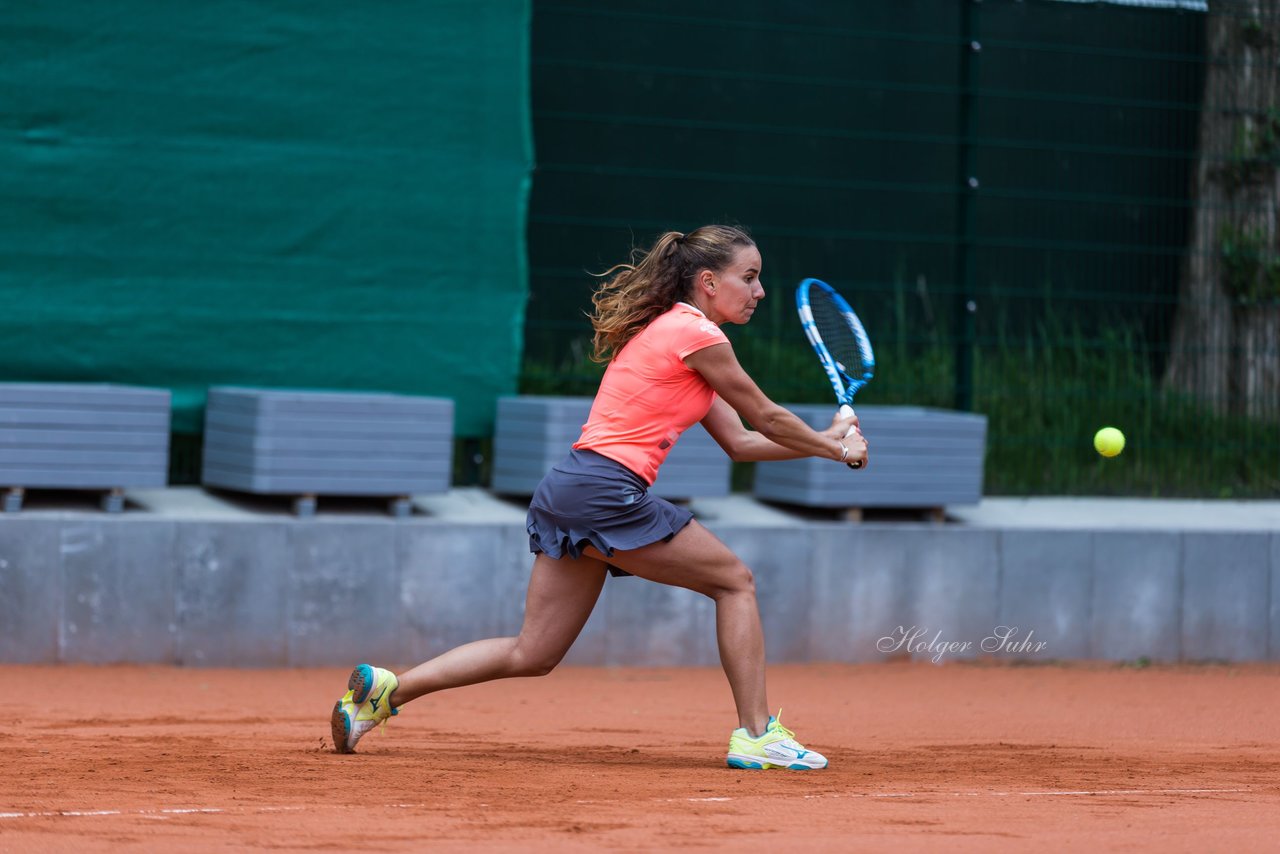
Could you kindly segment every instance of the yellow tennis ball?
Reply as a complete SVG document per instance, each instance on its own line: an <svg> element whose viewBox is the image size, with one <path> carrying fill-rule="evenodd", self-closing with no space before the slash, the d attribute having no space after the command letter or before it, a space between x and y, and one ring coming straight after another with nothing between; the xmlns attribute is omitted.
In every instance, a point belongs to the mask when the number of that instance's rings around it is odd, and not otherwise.
<svg viewBox="0 0 1280 854"><path fill-rule="evenodd" d="M1105 457L1114 457L1121 453L1125 446L1125 437L1121 431L1113 427L1104 427L1095 434L1094 441L1094 446L1098 453Z"/></svg>

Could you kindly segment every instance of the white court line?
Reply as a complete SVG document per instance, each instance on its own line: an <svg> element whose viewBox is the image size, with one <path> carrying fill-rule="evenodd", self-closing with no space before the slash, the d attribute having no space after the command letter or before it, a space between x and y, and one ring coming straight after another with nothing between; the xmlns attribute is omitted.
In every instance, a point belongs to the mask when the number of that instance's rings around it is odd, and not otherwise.
<svg viewBox="0 0 1280 854"><path fill-rule="evenodd" d="M106 810L101 811L51 811L24 813L14 812L0 813L0 819L58 816L80 817L89 816L118 815L122 814L122 811Z"/></svg>
<svg viewBox="0 0 1280 854"><path fill-rule="evenodd" d="M881 793L832 793L803 795L803 799L840 798L904 798L950 796L955 797L1001 797L1036 796L1043 797L1137 795L1177 795L1219 793L1245 793L1252 790L1247 788L1220 789L1216 788L1178 788L1174 789L1127 789L1036 791L978 791L956 792L933 791ZM660 799L667 802L682 800L690 802L729 801L730 797L708 798Z"/></svg>
<svg viewBox="0 0 1280 854"><path fill-rule="evenodd" d="M1036 791L1009 793L991 793L995 795L1006 796L1010 795L1023 796L1075 796L1108 795L1153 794L1189 794L1212 793L1240 793L1249 791L1249 789L1239 788L1235 789L1166 789L1144 790L1140 789L1077 791Z"/></svg>
<svg viewBox="0 0 1280 854"><path fill-rule="evenodd" d="M84 817L126 815L139 815L151 817L166 817L170 815L222 813L226 811L218 808L158 808L160 809L112 810L76 810L21 812L0 812L0 819L32 818L37 817ZM266 807L261 810L284 809L301 809L301 807L284 807L278 808Z"/></svg>
<svg viewBox="0 0 1280 854"><path fill-rule="evenodd" d="M291 805L289 806L267 806L232 808L227 809L202 807L188 808L147 808L128 810L76 810L17 812L0 812L0 820L45 817L77 817L133 815L151 818L167 818L174 815L240 813L260 813L328 809L363 809L367 807L347 805L305 806ZM428 807L425 803L412 804L406 803L382 805L388 809L411 809Z"/></svg>
<svg viewBox="0 0 1280 854"><path fill-rule="evenodd" d="M836 793L804 795L804 799L827 798L903 798L948 796L957 797L1060 797L1083 796L1216 794L1251 792L1250 788L1178 788L1174 789L1127 789L1036 791L983 791L953 792L935 791L880 793ZM134 815L154 818L175 815L279 812L330 809L370 809L366 806L333 805L324 807L310 806L267 806L225 809L221 808L158 808L127 810L75 810L20 812L0 812L0 820L47 817L92 817ZM734 797L676 798L654 799L665 802L730 802ZM428 807L426 803L412 804L383 804L384 809L414 809ZM579 801L577 803L600 803L597 801Z"/></svg>

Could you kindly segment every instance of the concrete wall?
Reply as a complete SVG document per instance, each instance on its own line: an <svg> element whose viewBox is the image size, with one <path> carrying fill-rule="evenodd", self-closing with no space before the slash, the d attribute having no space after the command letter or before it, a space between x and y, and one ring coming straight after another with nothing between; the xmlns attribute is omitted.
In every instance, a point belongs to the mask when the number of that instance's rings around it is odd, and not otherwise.
<svg viewBox="0 0 1280 854"><path fill-rule="evenodd" d="M235 666L345 665L361 659L406 665L468 640L518 632L531 559L522 523L373 517L294 519L282 514L263 519L160 518L149 514L62 513L0 517L0 662L145 662ZM1280 534L1264 531L1213 532L999 529L917 523L877 524L795 521L775 525L705 520L755 571L770 661L874 661L902 657L949 660L992 654L1025 659L1280 660ZM690 592L625 577L611 580L568 662L613 665L715 664L717 660L712 602ZM1003 645L996 639L1000 625L1018 629Z"/></svg>

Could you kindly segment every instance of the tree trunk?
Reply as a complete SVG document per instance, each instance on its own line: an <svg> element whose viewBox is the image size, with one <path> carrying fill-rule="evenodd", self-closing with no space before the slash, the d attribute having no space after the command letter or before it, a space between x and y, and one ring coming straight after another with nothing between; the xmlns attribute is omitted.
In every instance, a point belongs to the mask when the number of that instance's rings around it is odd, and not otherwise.
<svg viewBox="0 0 1280 854"><path fill-rule="evenodd" d="M1254 417L1274 419L1280 407L1277 391L1280 387L1280 323L1280 306L1257 306L1243 313L1237 322L1237 333L1240 345L1240 357L1242 365L1240 394L1244 404L1244 414Z"/></svg>
<svg viewBox="0 0 1280 854"><path fill-rule="evenodd" d="M1277 218L1280 201L1280 0L1210 0L1206 21L1208 61L1200 126L1189 256L1185 264L1164 386L1196 397L1214 411L1272 419L1280 418L1280 252Z"/></svg>

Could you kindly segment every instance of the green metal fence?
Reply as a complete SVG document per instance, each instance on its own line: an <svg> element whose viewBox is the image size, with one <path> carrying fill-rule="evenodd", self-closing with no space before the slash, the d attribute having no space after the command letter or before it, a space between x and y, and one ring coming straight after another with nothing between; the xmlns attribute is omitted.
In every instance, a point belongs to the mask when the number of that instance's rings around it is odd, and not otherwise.
<svg viewBox="0 0 1280 854"><path fill-rule="evenodd" d="M771 396L782 402L823 401L829 393L794 319L790 289L803 276L823 277L850 294L878 349L879 372L859 400L971 408L990 416L987 492L1239 496L1280 494L1280 442L1277 438L1276 326L1275 197L1253 187L1206 199L1205 178L1230 185L1233 174L1274 179L1280 120L1268 124L1265 91L1248 110L1213 82L1227 69L1252 62L1263 79L1276 78L1274 0L1228 3L1212 12L1053 2L885 2L739 3L637 0L598 5L534 1L532 91L536 165L528 228L531 279L522 388L532 392L591 393L600 373L588 360L590 278L663 230L726 220L747 225L761 245L768 298L750 326L732 332L740 358ZM1105 461L1092 451L1092 434L1104 424L1123 428L1130 442L1122 457ZM1188 335L1224 311L1254 337ZM1206 115L1232 123L1234 143L1205 147ZM1228 366L1215 375L1201 368L1215 355ZM1195 386L1178 373L1209 377ZM1271 231L1260 215L1271 204Z"/></svg>

